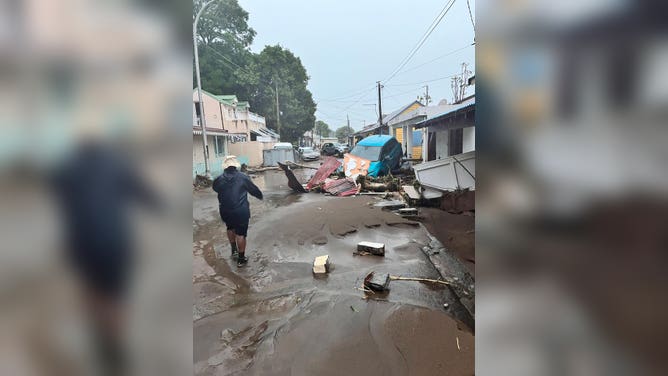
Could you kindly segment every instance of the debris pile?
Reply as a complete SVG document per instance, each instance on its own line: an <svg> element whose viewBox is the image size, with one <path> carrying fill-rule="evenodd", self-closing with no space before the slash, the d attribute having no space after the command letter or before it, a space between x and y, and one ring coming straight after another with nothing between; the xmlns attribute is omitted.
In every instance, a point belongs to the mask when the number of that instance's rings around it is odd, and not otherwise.
<svg viewBox="0 0 668 376"><path fill-rule="evenodd" d="M325 180L331 175L342 165L340 161L333 157L326 157L323 163L310 180L307 184L306 187L307 190L311 190L316 187L324 184Z"/></svg>
<svg viewBox="0 0 668 376"><path fill-rule="evenodd" d="M212 179L204 175L196 175L196 178L194 183L193 184L196 189L199 189L208 188L212 186Z"/></svg>

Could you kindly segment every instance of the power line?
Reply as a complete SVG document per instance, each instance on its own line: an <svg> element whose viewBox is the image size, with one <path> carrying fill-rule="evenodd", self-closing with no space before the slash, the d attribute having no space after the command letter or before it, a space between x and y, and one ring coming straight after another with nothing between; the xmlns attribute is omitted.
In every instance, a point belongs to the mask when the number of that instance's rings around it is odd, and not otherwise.
<svg viewBox="0 0 668 376"><path fill-rule="evenodd" d="M343 96L336 97L329 99L321 99L318 101L324 102L335 101L340 101L343 99L354 97L358 95L369 91L376 88L375 84L372 86L362 90L356 91L351 94ZM351 101L347 101L345 102L349 102Z"/></svg>
<svg viewBox="0 0 668 376"><path fill-rule="evenodd" d="M366 93L356 99L353 103L346 107L338 113L337 112L337 116L342 113L343 113L355 105L368 96L368 92Z"/></svg>
<svg viewBox="0 0 668 376"><path fill-rule="evenodd" d="M403 83L399 84L389 85L387 85L393 87L400 86L407 86L418 85L422 84L451 78L460 75L458 74L455 74L447 76L424 81L409 83Z"/></svg>
<svg viewBox="0 0 668 376"><path fill-rule="evenodd" d="M428 64L438 60L456 53L461 51L467 48L476 45L473 43L467 45L439 56L435 58L423 63L398 72L395 76L401 75L407 72L409 72ZM387 85L390 86L395 86L393 85Z"/></svg>
<svg viewBox="0 0 668 376"><path fill-rule="evenodd" d="M475 24L470 4L470 0L466 0L467 5L471 23L474 31L474 38L475 36Z"/></svg>
<svg viewBox="0 0 668 376"><path fill-rule="evenodd" d="M454 4L456 0L452 0L446 4L439 14L429 27L425 33L415 46L409 53L407 57L400 63L398 67L393 70L389 77L384 80L384 84L388 82L405 66L426 41L436 27L440 23L443 18L449 11Z"/></svg>

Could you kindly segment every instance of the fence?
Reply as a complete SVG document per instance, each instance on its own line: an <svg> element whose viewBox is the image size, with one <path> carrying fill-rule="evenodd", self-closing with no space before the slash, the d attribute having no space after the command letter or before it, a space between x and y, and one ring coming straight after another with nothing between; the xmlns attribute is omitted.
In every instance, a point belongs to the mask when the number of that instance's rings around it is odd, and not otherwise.
<svg viewBox="0 0 668 376"><path fill-rule="evenodd" d="M284 163L287 161L296 162L295 151L291 149L273 149L269 150L263 150L263 166L277 166L279 162Z"/></svg>

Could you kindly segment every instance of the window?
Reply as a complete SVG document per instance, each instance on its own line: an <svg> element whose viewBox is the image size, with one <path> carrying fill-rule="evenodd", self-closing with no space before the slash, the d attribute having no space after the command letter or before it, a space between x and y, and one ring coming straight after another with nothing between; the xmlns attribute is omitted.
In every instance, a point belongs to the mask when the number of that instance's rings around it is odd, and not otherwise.
<svg viewBox="0 0 668 376"><path fill-rule="evenodd" d="M200 103L198 102L194 102L194 104L196 116L197 125L201 126L202 122L201 117L202 117L201 112Z"/></svg>
<svg viewBox="0 0 668 376"><path fill-rule="evenodd" d="M356 156L372 161L378 161L381 151L381 146L365 146L357 144L350 153Z"/></svg>
<svg viewBox="0 0 668 376"><path fill-rule="evenodd" d="M221 136L214 136L214 140L215 154L218 157L225 155L225 138Z"/></svg>
<svg viewBox="0 0 668 376"><path fill-rule="evenodd" d="M449 135L448 156L461 154L463 149L463 128L458 128L460 129L455 129L449 130Z"/></svg>

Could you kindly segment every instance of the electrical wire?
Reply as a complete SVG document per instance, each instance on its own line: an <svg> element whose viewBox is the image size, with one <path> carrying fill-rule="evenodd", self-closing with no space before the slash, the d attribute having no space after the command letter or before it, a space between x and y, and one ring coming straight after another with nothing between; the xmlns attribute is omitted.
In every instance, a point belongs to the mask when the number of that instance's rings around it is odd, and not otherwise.
<svg viewBox="0 0 668 376"><path fill-rule="evenodd" d="M426 62L420 64L401 71L396 74L395 76L401 75L408 72L412 71L423 66L431 63L438 60L456 53L475 45L476 44L472 43L467 45L439 56ZM394 85L387 85L390 86L396 86Z"/></svg>
<svg viewBox="0 0 668 376"><path fill-rule="evenodd" d="M344 99L357 96L358 95L369 91L376 88L375 84L372 86L362 90L356 91L348 95L347 95L336 97L329 99L319 99L319 101L324 102L334 101L334 102L343 100ZM345 102L349 102L351 101L347 101Z"/></svg>
<svg viewBox="0 0 668 376"><path fill-rule="evenodd" d="M402 86L410 86L422 84L452 78L457 76L460 74L454 74L448 76L432 79L424 81L409 83L403 83L399 84L389 85L387 85L393 87Z"/></svg>
<svg viewBox="0 0 668 376"><path fill-rule="evenodd" d="M434 30L449 11L452 7L456 0L452 0L448 3L447 3L429 27L425 33L416 45L402 61L397 68L395 68L389 76L382 82L386 83L390 81L411 59L423 45Z"/></svg>
<svg viewBox="0 0 668 376"><path fill-rule="evenodd" d="M475 37L475 24L471 8L470 4L470 0L466 0L467 5L471 23L473 28L474 34Z"/></svg>

